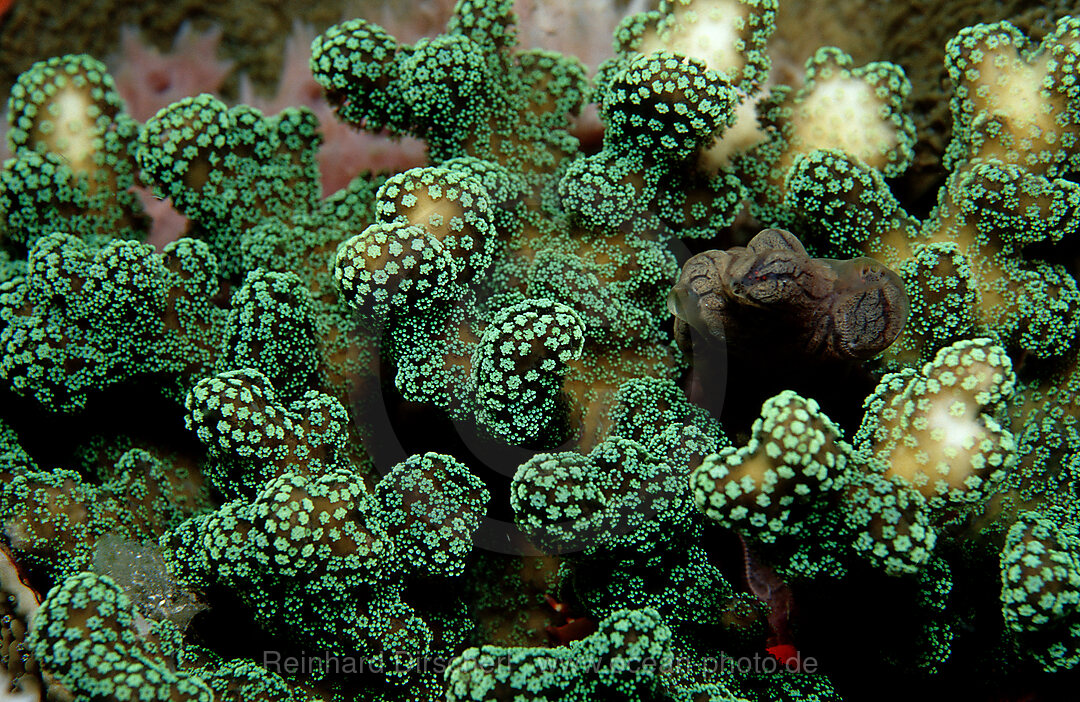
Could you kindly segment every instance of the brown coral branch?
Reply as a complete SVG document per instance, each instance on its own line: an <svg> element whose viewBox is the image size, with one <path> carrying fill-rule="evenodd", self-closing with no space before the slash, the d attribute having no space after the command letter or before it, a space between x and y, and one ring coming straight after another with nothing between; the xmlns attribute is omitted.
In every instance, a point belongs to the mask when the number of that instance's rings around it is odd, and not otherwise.
<svg viewBox="0 0 1080 702"><path fill-rule="evenodd" d="M855 361L870 358L887 348L901 333L908 317L909 302L900 277L870 257L842 260L811 258L797 237L784 230L768 229L757 234L745 247L707 251L690 258L669 297L669 308L676 317L675 334L681 348L689 353L691 328L707 340L725 343L730 353L762 359L775 359L799 356L824 361Z"/></svg>

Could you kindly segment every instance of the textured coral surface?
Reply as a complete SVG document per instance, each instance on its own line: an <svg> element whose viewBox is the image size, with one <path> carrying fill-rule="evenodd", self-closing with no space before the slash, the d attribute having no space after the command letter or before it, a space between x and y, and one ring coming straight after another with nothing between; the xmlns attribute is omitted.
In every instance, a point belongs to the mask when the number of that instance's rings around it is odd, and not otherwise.
<svg viewBox="0 0 1080 702"><path fill-rule="evenodd" d="M9 93L0 203L0 699L318 702L591 700L789 702L876 699L1062 700L1080 683L1080 183L1080 7L1015 3L818 3L807 0L468 0L403 3L71 3L63 5L0 3L0 79Z"/></svg>

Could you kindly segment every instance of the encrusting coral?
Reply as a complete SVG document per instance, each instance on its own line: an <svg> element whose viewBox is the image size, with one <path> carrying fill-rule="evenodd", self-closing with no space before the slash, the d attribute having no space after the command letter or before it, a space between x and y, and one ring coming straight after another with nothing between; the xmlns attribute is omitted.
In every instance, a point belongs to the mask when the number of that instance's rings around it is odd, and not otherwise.
<svg viewBox="0 0 1080 702"><path fill-rule="evenodd" d="M1080 19L1066 18L1037 46L1007 22L964 29L947 47L954 125L938 207L917 219L888 188L912 161L915 136L903 70L881 61L860 67L835 47L814 53L799 87L768 84L774 0L669 0L623 20L594 79L576 58L517 46L510 0L459 0L443 33L408 43L366 19L345 20L313 39L310 70L344 125L423 140L428 164L321 190L318 119L303 105L268 114L206 94L179 98L143 122L130 117L102 63L76 54L35 63L14 85L8 111L12 157L0 171L0 481L1 585L9 593L0 659L8 673L59 698L115 700L833 700L857 696L860 671L895 677L904 696L985 677L987 689L1075 670L1080 662L1080 551L1077 281L1055 244L1068 244L1077 222ZM793 386L766 398L756 419L694 403L729 366L758 389L800 373L869 389L854 423ZM150 225L132 187L169 198L191 225L160 252L142 242ZM592 104L603 125L602 143L585 149L574 135L575 117ZM129 407L169 417L158 433L108 422ZM873 607L876 634L853 651L848 617L863 617ZM729 228L737 217L763 230L740 246Z"/></svg>

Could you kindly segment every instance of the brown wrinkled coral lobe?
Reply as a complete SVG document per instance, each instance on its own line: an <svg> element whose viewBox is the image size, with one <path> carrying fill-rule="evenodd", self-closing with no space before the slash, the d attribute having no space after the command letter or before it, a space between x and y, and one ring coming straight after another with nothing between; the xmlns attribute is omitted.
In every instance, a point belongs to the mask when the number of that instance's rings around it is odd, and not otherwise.
<svg viewBox="0 0 1080 702"><path fill-rule="evenodd" d="M675 338L684 352L692 353L691 329L710 342L723 342L730 353L761 359L783 358L828 361L859 361L871 358L889 347L903 330L909 313L909 302L900 276L868 256L849 260L812 258L792 232L769 228L755 235L746 246L700 253L688 260L668 299L669 310L675 315Z"/></svg>

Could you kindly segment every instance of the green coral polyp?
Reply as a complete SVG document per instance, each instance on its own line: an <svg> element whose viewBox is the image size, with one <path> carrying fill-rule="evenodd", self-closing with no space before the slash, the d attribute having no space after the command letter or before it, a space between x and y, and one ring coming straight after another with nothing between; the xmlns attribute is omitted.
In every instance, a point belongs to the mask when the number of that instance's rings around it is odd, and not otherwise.
<svg viewBox="0 0 1080 702"><path fill-rule="evenodd" d="M356 19L332 27L315 38L312 44L311 70L315 78L325 89L328 100L338 108L338 114L343 120L375 130L385 127L403 131L407 123L402 104L394 81L400 69L397 56L399 48L397 41L379 26L364 19Z"/></svg>
<svg viewBox="0 0 1080 702"><path fill-rule="evenodd" d="M659 52L648 56L638 55L629 60L625 68L605 88L601 109L611 140L636 152L651 153L677 159L688 157L709 138L715 135L728 125L736 98L733 91L719 75L709 72L701 62L674 54Z"/></svg>
<svg viewBox="0 0 1080 702"><path fill-rule="evenodd" d="M728 447L706 458L691 478L697 505L708 516L734 528L746 530L765 542L775 540L777 534L790 529L788 522L800 522L801 505L843 487L847 459L838 428L822 414L816 404L789 392L769 400L762 408L762 418L754 423L752 440L743 448Z"/></svg>
<svg viewBox="0 0 1080 702"><path fill-rule="evenodd" d="M580 551L587 555L626 549L648 551L659 541L657 531L685 519L688 512L687 492L683 472L629 439L613 438L599 444L587 457L575 453L539 454L520 466L514 477L511 499L519 525L538 546L549 552Z"/></svg>
<svg viewBox="0 0 1080 702"><path fill-rule="evenodd" d="M1079 541L1076 524L1076 515L1059 506L1043 512L1026 513L1010 528L1001 557L1002 575L1001 599L1006 623L1016 631L1037 631L1049 623L1055 624L1080 610L1080 577L1077 566Z"/></svg>
<svg viewBox="0 0 1080 702"><path fill-rule="evenodd" d="M577 314L567 306L546 299L528 300L504 309L485 330L472 359L473 380L476 390L476 414L478 422L491 434L513 444L525 443L545 435L550 442L552 433L559 434L564 428L551 426L559 413L557 404L561 395L561 381L569 362L580 356L584 342L583 324Z"/></svg>
<svg viewBox="0 0 1080 702"><path fill-rule="evenodd" d="M103 63L86 56L69 55L38 62L18 77L8 101L8 142L16 159L0 172L0 218L9 222L2 228L11 240L30 245L39 236L65 230L86 240L141 239L148 224L135 195L128 189L137 184L135 149L140 125L123 111L124 106Z"/></svg>
<svg viewBox="0 0 1080 702"><path fill-rule="evenodd" d="M108 577L87 573L79 573L66 579L51 590L36 613L29 643L34 656L45 666L60 669L59 683L66 692L87 699L134 699L166 702L177 699L210 702L215 698L209 687L194 674L176 670L176 653L154 632L140 632L139 616L119 586Z"/></svg>
<svg viewBox="0 0 1080 702"><path fill-rule="evenodd" d="M331 396L312 390L287 405L282 403L270 379L257 370L249 368L237 371L228 371L201 381L187 393L185 423L207 447L211 458L204 469L208 478L224 495L251 494L268 480L287 470L319 473L335 465L346 444L348 416L344 407Z"/></svg>
<svg viewBox="0 0 1080 702"><path fill-rule="evenodd" d="M227 503L213 513L197 517L162 537L167 563L181 581L197 586L216 582L234 589L252 609L264 627L290 636L331 655L404 656L396 665L387 660L387 676L397 681L428 652L432 635L426 623L404 599L403 576L415 571L446 575L458 573L489 496L486 489L454 458L433 454L411 458L392 469L373 493L367 488L361 475L340 463L315 476L303 470L287 470L264 484L256 495Z"/></svg>
<svg viewBox="0 0 1080 702"><path fill-rule="evenodd" d="M703 459L691 476L695 503L708 517L743 534L782 557L791 576L805 577L800 550L832 549L831 558L858 556L889 574L915 574L927 566L944 524L964 510L976 512L986 505L1015 464L1016 439L993 416L1014 391L1016 380L1008 355L985 339L959 341L945 347L919 371L912 369L885 375L866 402L864 419L851 444L815 404L789 391L767 401L745 447L727 447Z"/></svg>
<svg viewBox="0 0 1080 702"><path fill-rule="evenodd" d="M449 687L446 698L451 701L503 699L505 694L528 695L529 699L585 701L606 694L618 695L625 699L645 699L658 688L660 671L671 665L670 631L654 609L618 611L599 624L599 631L566 647L552 649L485 646L466 650L447 672ZM508 665L495 665L504 659Z"/></svg>
<svg viewBox="0 0 1080 702"><path fill-rule="evenodd" d="M990 157L1054 178L1077 167L1076 101L1080 94L1075 79L1077 62L1080 57L1080 19L1064 16L1038 46L1034 46L1009 22L979 25L962 30L947 46L947 67L955 88L950 107L957 127L946 158L954 163Z"/></svg>
<svg viewBox="0 0 1080 702"><path fill-rule="evenodd" d="M461 265L440 242L419 226L396 222L387 224L373 224L357 236L343 243L339 250L334 270L335 276L349 304L366 317L377 323L387 323L395 310L411 307L426 306L452 295L451 283L458 275Z"/></svg>
<svg viewBox="0 0 1080 702"><path fill-rule="evenodd" d="M139 136L138 163L161 197L170 197L177 209L209 225L214 233L211 244L225 263L232 264L227 249L244 233L263 220L273 218L288 220L295 211L312 211L320 192L314 155L320 140L315 116L305 108L288 108L272 118L244 105L229 108L215 97L205 94L176 102L162 110L144 125Z"/></svg>
<svg viewBox="0 0 1080 702"><path fill-rule="evenodd" d="M30 253L28 277L9 281L0 292L0 351L0 377L18 391L62 412L84 407L88 394L144 373L167 372L185 379L205 372L216 354L224 318L221 310L211 301L219 283L212 276L215 261L203 245L196 242L176 242L167 247L165 256L155 253L152 247L134 242L115 241L97 249L70 235L56 234L38 239Z"/></svg>
<svg viewBox="0 0 1080 702"><path fill-rule="evenodd" d="M384 183L377 194L376 217L380 223L407 223L421 227L446 250L458 265L459 275L484 273L490 265L496 244L495 215L487 192L466 168L443 167L434 168L416 168L393 176Z"/></svg>

